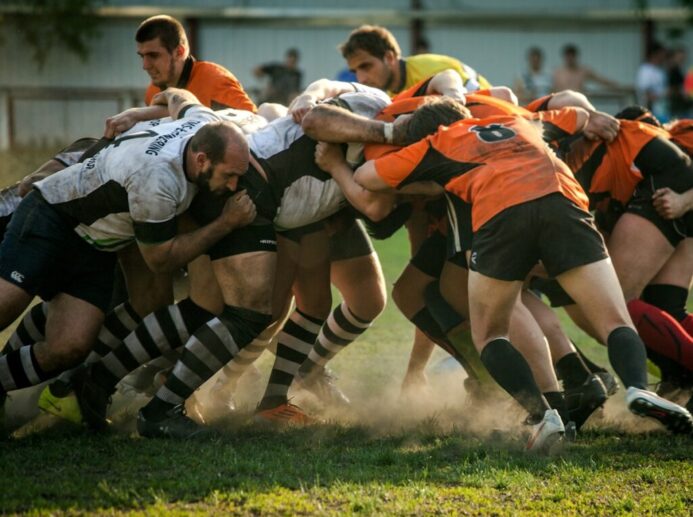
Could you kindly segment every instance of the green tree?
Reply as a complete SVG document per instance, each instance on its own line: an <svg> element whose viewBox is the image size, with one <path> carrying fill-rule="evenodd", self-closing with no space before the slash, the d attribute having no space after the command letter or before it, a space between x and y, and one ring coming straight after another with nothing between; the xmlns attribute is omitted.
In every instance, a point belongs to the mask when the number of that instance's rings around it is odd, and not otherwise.
<svg viewBox="0 0 693 517"><path fill-rule="evenodd" d="M16 27L33 51L33 58L40 67L44 65L49 53L58 46L63 46L69 51L75 53L83 60L87 59L89 52L89 41L100 35L98 28L101 21L96 12L97 8L105 3L105 0L23 0L5 9L5 15L0 18L0 24Z"/></svg>

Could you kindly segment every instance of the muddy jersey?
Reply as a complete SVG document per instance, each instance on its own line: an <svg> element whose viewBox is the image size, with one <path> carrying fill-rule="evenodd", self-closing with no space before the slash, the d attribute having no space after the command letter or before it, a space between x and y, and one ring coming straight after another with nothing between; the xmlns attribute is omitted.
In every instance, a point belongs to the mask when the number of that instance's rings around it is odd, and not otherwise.
<svg viewBox="0 0 693 517"><path fill-rule="evenodd" d="M269 177L269 185L276 203L277 211L274 221L276 228L281 230L297 228L323 219L335 213L347 204L346 199L335 181L315 164L314 157L316 141L305 135L300 125L295 123L291 117L287 116L276 120L252 134L248 137L250 148ZM390 102L388 97L380 90L358 85L356 92L343 94L329 102L368 118L373 118ZM348 153L353 161L357 161L362 145L349 145Z"/></svg>
<svg viewBox="0 0 693 517"><path fill-rule="evenodd" d="M96 248L107 251L120 249L136 239L144 243L161 243L176 236L175 217L188 207L197 190L196 186L188 181L185 172L185 148L191 137L208 122L222 119L208 108L194 107L187 111L182 119L150 126L147 130L129 132L114 140L91 158L67 168L35 184L46 201L75 225L75 232Z"/></svg>
<svg viewBox="0 0 693 517"><path fill-rule="evenodd" d="M380 178L395 189L417 181L433 181L472 206L472 225L474 232L504 209L557 192L568 198L581 208L587 208L587 198L567 166L555 156L543 139L554 133L574 134L578 129L576 111L570 108L535 115L535 121L521 116L505 116L462 120L448 127L441 127L436 134L375 161L375 168Z"/></svg>

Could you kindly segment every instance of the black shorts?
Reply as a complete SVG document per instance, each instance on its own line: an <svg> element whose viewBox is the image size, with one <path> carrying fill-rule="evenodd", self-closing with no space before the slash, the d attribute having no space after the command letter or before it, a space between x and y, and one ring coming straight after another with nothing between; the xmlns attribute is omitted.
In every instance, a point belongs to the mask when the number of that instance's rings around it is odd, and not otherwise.
<svg viewBox="0 0 693 517"><path fill-rule="evenodd" d="M625 209L626 213L635 214L649 221L655 225L673 247L676 247L684 238L693 237L693 211L689 211L681 218L672 220L662 218L656 210L653 204L652 196L657 188L662 188L664 185L657 185L659 179L654 177L650 177L643 180L637 185L633 195Z"/></svg>
<svg viewBox="0 0 693 517"><path fill-rule="evenodd" d="M435 278L439 278L446 260L447 254L447 237L440 232L436 231L423 241L414 256L410 259L410 264L425 274Z"/></svg>
<svg viewBox="0 0 693 517"><path fill-rule="evenodd" d="M0 248L0 277L21 288L29 294L49 300L59 293L65 293L90 303L105 312L109 306L113 285L113 275L116 263L116 253L98 250L79 237L72 225L42 198L38 191L32 191L22 201L10 221Z"/></svg>
<svg viewBox="0 0 693 517"><path fill-rule="evenodd" d="M551 307L562 307L575 304L575 302L561 286L555 278L532 277L529 285L530 289L546 296L549 300Z"/></svg>
<svg viewBox="0 0 693 517"><path fill-rule="evenodd" d="M472 237L473 237L471 211L471 204L465 202L458 197L452 194L446 193L445 197L447 201L448 231L447 237L448 241L447 252L447 258L450 259L461 253L463 257L466 251L471 249Z"/></svg>
<svg viewBox="0 0 693 517"><path fill-rule="evenodd" d="M324 230L324 221L318 221L318 222L292 229L278 231L277 233L283 237L295 243L299 243L303 236L318 232Z"/></svg>
<svg viewBox="0 0 693 517"><path fill-rule="evenodd" d="M210 248L208 252L211 260L216 260L231 256L261 251L272 252L277 252L276 234L273 224L253 224L234 230L229 234Z"/></svg>
<svg viewBox="0 0 693 517"><path fill-rule="evenodd" d="M332 262L367 256L371 255L374 251L371 241L361 221L353 219L342 229L329 236L329 243L330 259Z"/></svg>
<svg viewBox="0 0 693 517"><path fill-rule="evenodd" d="M555 277L574 268L599 261L608 257L603 239L595 227L593 217L558 192L541 198L507 208L485 223L473 236L471 252L471 269L491 278L507 281L523 281L536 263L541 260L550 276Z"/></svg>

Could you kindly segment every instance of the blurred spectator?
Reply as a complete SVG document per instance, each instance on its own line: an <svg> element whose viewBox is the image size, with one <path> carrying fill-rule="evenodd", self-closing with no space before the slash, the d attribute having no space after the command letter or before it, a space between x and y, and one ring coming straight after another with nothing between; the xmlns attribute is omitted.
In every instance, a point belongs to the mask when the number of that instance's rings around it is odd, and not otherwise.
<svg viewBox="0 0 693 517"><path fill-rule="evenodd" d="M638 98L638 102L649 109L658 118L664 121L669 119L666 105L667 85L666 73L664 69L667 53L665 48L659 43L654 41L647 50L646 61L642 63L638 69L636 77L636 90Z"/></svg>
<svg viewBox="0 0 693 517"><path fill-rule="evenodd" d="M671 118L685 118L689 116L691 105L691 101L686 93L684 86L685 80L685 75L686 51L683 46L672 49L669 57L668 82L669 110Z"/></svg>
<svg viewBox="0 0 693 517"><path fill-rule="evenodd" d="M269 63L261 65L255 68L254 73L257 78L268 77L268 82L261 102L273 102L288 105L293 98L302 90L302 71L298 68L299 52L296 48L291 48L286 51L284 63Z"/></svg>
<svg viewBox="0 0 693 517"><path fill-rule="evenodd" d="M582 65L579 61L579 50L575 45L569 44L562 48L563 65L555 70L553 74L553 91L572 90L583 92L586 90L586 83L591 82L598 83L608 88L617 89L622 88L619 84L599 75L590 68Z"/></svg>
<svg viewBox="0 0 693 517"><path fill-rule="evenodd" d="M530 47L527 52L527 63L528 67L515 81L514 90L521 104L527 104L533 100L546 95L552 91L552 81L549 75L543 71L544 53L539 47Z"/></svg>
<svg viewBox="0 0 693 517"><path fill-rule="evenodd" d="M426 54L430 53L431 49L430 44L427 38L422 36L417 39L413 50L412 55Z"/></svg>

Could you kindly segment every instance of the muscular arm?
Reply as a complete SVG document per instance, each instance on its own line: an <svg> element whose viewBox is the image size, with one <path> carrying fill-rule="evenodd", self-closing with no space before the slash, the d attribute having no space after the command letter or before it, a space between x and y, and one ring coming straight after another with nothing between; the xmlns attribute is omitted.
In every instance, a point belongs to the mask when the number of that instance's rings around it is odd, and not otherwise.
<svg viewBox="0 0 693 517"><path fill-rule="evenodd" d="M466 89L459 74L455 70L449 69L437 73L429 82L426 89L426 95L438 94L450 97L457 100L464 102L465 98Z"/></svg>
<svg viewBox="0 0 693 517"><path fill-rule="evenodd" d="M688 212L693 210L693 188L679 194L668 188L662 188L655 191L653 195L653 205L659 214L666 219L676 219L681 217Z"/></svg>
<svg viewBox="0 0 693 517"><path fill-rule="evenodd" d="M377 222L386 217L395 207L396 194L392 191L382 192L370 192L354 181L354 173L346 161L339 146L332 144L319 143L316 149L316 162L320 168L329 173L338 185L349 202L358 210L372 220Z"/></svg>
<svg viewBox="0 0 693 517"><path fill-rule="evenodd" d="M355 87L351 83L324 79L319 79L311 84L299 95L291 102L288 109L295 122L300 123L307 114L317 106L318 102L344 93L355 92Z"/></svg>
<svg viewBox="0 0 693 517"><path fill-rule="evenodd" d="M367 118L353 113L339 107L326 104L322 104L313 109L303 118L302 125L305 134L316 140L334 143L354 142L387 143L384 132L385 123Z"/></svg>
<svg viewBox="0 0 693 517"><path fill-rule="evenodd" d="M571 106L582 108L587 111L589 115L589 119L584 129L584 133L587 138L591 140L596 140L601 139L610 142L618 136L619 124L618 120L608 114L598 111L591 103L584 94L570 90L564 90L553 95L547 105L547 109L558 109Z"/></svg>
<svg viewBox="0 0 693 517"><path fill-rule="evenodd" d="M256 212L255 206L244 190L233 195L226 203L220 216L207 225L191 232L177 235L173 238L161 243L153 244L138 242L143 257L149 268L156 273L165 273L175 271L202 254L223 237L235 229L244 226L249 223L255 218Z"/></svg>

